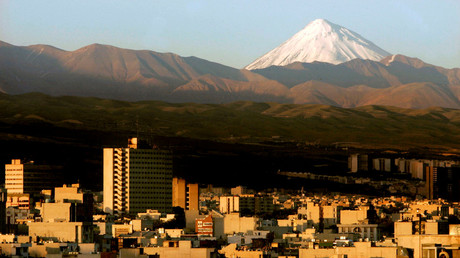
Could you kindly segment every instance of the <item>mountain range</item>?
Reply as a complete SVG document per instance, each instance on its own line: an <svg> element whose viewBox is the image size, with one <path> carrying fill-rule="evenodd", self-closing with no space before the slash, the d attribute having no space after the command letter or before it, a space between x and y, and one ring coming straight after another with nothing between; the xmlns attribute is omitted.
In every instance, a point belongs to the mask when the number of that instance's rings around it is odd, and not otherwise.
<svg viewBox="0 0 460 258"><path fill-rule="evenodd" d="M400 55L392 55L376 60L357 58L336 64L328 62L295 62L284 65L273 65L259 69L237 69L195 57L184 57L171 53L161 53L145 50L130 50L107 45L93 44L74 51L67 51L46 45L16 46L0 41L0 92L8 94L20 94L32 92L39 92L55 96L69 95L74 96L87 96L131 101L158 100L173 102L226 103L244 100L260 102L270 102L304 104L323 104L341 107L354 107L370 105L386 105L407 108L425 108L435 106L454 108L460 108L460 68L448 69L425 63L421 60ZM352 39L377 49L381 49L355 33L320 19L304 29L310 32L313 25L319 33L316 37L322 37L322 44L333 38L349 43L340 46L354 46L354 50L359 49L357 44L350 44ZM366 51L354 51L361 53L371 53ZM323 33L325 29L331 33ZM373 59L380 58L376 55Z"/></svg>

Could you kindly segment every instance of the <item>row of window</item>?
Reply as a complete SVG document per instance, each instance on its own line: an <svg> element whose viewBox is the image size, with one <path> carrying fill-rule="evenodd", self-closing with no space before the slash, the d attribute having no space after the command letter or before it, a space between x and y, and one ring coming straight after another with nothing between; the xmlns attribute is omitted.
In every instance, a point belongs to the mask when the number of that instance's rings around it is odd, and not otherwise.
<svg viewBox="0 0 460 258"><path fill-rule="evenodd" d="M141 179L159 180L162 180L161 183L164 183L162 182L167 180L163 177L159 177L147 176L136 176L134 177L129 178L132 180Z"/></svg>

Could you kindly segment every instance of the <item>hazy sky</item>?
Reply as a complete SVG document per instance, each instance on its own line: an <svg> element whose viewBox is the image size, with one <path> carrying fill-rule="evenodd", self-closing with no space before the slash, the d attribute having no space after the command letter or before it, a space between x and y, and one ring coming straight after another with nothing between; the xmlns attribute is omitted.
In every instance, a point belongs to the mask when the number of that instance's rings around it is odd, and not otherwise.
<svg viewBox="0 0 460 258"><path fill-rule="evenodd" d="M336 0L322 0L276 1L262 0L238 1L234 0L220 1L216 0L200 1L191 0L181 1L168 0L136 1L110 1L58 0L54 1L24 0L0 1L0 40L16 45L48 44L67 50L74 50L93 43L108 44L124 48L153 50L159 52L171 52L184 56L195 56L237 68L241 68L280 44L315 19L323 18L352 30L389 52L420 58L425 62L450 68L460 66L460 0L388 0L382 1L362 0L358 1Z"/></svg>

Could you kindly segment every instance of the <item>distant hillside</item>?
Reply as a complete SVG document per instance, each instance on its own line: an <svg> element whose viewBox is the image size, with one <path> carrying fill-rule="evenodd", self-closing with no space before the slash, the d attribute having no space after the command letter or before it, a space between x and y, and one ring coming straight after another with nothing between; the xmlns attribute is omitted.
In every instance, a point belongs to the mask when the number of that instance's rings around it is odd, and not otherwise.
<svg viewBox="0 0 460 258"><path fill-rule="evenodd" d="M265 141L284 141L305 144L321 143L330 144L348 142L344 145L366 146L374 148L381 147L407 148L414 147L460 148L460 110L444 108L434 108L418 110L379 106L366 106L348 109L325 105L308 105L244 102L236 102L225 104L174 104L153 101L131 102L81 97L54 97L36 94L14 95L0 94L0 123L5 126L20 125L35 126L39 128L43 125L82 131L94 130L112 132L137 132L166 136L175 136L216 141L246 143L261 143ZM14 133L2 131L0 138L16 137Z"/></svg>
<svg viewBox="0 0 460 258"><path fill-rule="evenodd" d="M24 47L16 46L0 41L0 93L19 94L34 92L39 92L54 96L75 96L96 97L130 101L153 100L172 102L212 103L217 104L238 101L246 101L309 104L323 104L341 107L357 107L367 105L382 105L422 109L432 107L460 108L460 69L447 69L427 64L416 58L411 58L400 55L389 56L380 61L356 59L336 65L318 62L308 63L292 63L285 66L272 66L262 69L251 70L237 69L195 57L183 57L170 53L161 53L145 50L129 50L106 45L93 44L74 51L65 51L48 45L36 45Z"/></svg>

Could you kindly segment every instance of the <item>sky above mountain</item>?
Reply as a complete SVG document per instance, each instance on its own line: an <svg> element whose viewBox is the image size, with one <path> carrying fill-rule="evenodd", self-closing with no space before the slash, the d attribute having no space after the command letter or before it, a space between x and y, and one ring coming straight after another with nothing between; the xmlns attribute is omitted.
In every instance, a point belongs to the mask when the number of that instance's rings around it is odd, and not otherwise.
<svg viewBox="0 0 460 258"><path fill-rule="evenodd" d="M322 0L304 1L269 1L265 0L245 1L204 1L169 1L165 0L151 1L70 1L52 0L48 1L0 0L0 40L16 45L48 44L67 50L74 50L93 43L109 44L124 48L153 50L160 52L172 52L184 56L196 56L238 68L243 67L282 43L315 19L322 18L356 32L391 53L417 57L429 63L449 68L460 66L460 1L448 0L433 1L429 0L349 1Z"/></svg>

